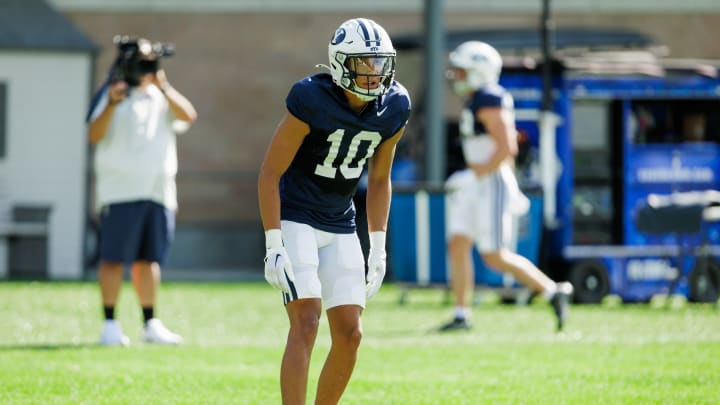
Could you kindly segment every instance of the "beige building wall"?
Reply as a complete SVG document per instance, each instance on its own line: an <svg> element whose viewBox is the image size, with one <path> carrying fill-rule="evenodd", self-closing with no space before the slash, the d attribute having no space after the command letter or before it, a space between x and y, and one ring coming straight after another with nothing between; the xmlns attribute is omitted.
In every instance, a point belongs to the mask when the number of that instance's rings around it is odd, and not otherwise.
<svg viewBox="0 0 720 405"><path fill-rule="evenodd" d="M177 55L164 61L170 81L193 101L199 113L199 121L179 140L180 169L178 180L180 207L178 223L258 224L259 220L256 193L256 177L266 147L275 127L285 110L284 101L287 90L294 81L318 71L313 65L327 61L327 42L339 23L358 14L277 13L226 13L210 14L184 13L172 14L120 12L93 12L65 10L65 15L102 48L98 60L95 84L101 83L114 56L113 35L121 33L176 43ZM720 13L649 14L607 13L555 13L557 26L584 26L630 28L644 31L670 47L672 57L720 58ZM446 28L538 26L538 15L522 13L511 13L449 12L445 20ZM423 16L420 11L402 13L365 14L385 27L391 35L422 31ZM412 94L416 91L423 69L421 60L400 54L398 80L407 84Z"/></svg>
<svg viewBox="0 0 720 405"><path fill-rule="evenodd" d="M11 207L28 207L32 209L48 209L47 233L35 234L38 238L47 236L47 252L36 252L39 258L35 263L31 257L22 257L27 251L17 250L22 263L15 270L20 272L45 271L49 280L78 279L82 276L85 215L86 169L85 105L89 103L89 77L92 66L92 59L90 53L45 51L35 52L4 50L0 52L0 81L7 85L7 155L0 159L0 195L0 216L9 217ZM0 252L0 279L12 275L13 269L8 267L9 258ZM0 238L0 250L8 249L10 239ZM18 243L33 240L12 235ZM39 264L45 260L47 268Z"/></svg>

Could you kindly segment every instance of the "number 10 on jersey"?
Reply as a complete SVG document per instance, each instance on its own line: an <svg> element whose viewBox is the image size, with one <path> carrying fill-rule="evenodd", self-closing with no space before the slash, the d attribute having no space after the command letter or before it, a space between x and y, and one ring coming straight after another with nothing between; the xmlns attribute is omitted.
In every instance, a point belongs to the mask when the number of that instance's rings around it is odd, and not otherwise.
<svg viewBox="0 0 720 405"><path fill-rule="evenodd" d="M344 137L345 130L339 129L329 135L327 139L330 145L327 155L322 164L317 165L314 172L317 175L328 178L335 178L338 168L345 179L350 179L359 178L362 173L363 169L368 158L372 157L375 149L382 139L381 135L377 132L367 131L361 131L352 137L346 155L339 157L342 161L339 167L335 167L332 165L337 159ZM363 157L358 157L359 146L362 141L370 142ZM356 167L351 167L350 164L358 158Z"/></svg>

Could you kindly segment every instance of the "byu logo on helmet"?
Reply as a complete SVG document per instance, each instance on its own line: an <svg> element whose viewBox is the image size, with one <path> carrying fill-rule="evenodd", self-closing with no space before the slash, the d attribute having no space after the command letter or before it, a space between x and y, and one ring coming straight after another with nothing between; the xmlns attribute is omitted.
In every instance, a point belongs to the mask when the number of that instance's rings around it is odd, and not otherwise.
<svg viewBox="0 0 720 405"><path fill-rule="evenodd" d="M346 32L344 28L340 27L335 33L332 40L331 39L331 44L336 45L342 42L346 36Z"/></svg>
<svg viewBox="0 0 720 405"><path fill-rule="evenodd" d="M483 54L475 54L471 56L471 59L476 63L489 63L489 61L488 57Z"/></svg>

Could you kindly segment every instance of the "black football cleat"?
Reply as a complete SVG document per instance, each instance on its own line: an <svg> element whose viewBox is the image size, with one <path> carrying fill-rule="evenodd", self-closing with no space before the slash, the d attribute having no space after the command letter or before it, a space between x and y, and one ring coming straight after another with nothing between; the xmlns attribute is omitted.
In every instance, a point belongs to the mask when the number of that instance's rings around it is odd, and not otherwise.
<svg viewBox="0 0 720 405"><path fill-rule="evenodd" d="M464 318L459 318L457 317L448 323L443 325L439 329L438 327L438 332L442 332L460 330L470 330L471 326L468 321Z"/></svg>
<svg viewBox="0 0 720 405"><path fill-rule="evenodd" d="M558 283L558 290L553 296L550 301L557 319L557 330L562 332L566 321L569 310L569 304L573 289L572 284L565 282Z"/></svg>

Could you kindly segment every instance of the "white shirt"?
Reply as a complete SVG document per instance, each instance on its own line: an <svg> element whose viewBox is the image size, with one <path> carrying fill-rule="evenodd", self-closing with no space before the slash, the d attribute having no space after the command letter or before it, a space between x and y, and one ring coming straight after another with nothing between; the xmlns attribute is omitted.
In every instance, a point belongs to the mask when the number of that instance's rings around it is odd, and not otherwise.
<svg viewBox="0 0 720 405"><path fill-rule="evenodd" d="M151 84L144 91L137 88L131 89L128 97L116 106L105 136L96 145L94 161L95 177L96 206L98 210L111 203L150 200L157 202L172 210L177 210L177 200L175 179L177 168L176 134L173 130L173 117L166 98L157 87ZM91 120L95 120L108 105L107 89L92 114Z"/></svg>

